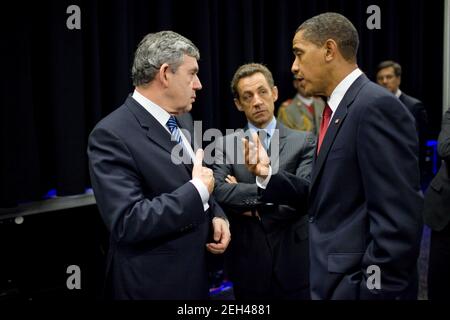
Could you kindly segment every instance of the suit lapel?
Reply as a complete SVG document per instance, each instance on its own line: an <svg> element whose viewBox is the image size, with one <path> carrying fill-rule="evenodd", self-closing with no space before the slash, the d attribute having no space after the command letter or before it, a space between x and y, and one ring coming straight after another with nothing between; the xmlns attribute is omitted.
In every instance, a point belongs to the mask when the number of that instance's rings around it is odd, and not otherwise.
<svg viewBox="0 0 450 320"><path fill-rule="evenodd" d="M172 150L177 146L176 142L171 140L171 136L168 131L161 127L161 124L148 112L138 103L129 95L125 103L129 109L134 115L137 120L141 126L146 132L147 137L153 142L158 145L172 156ZM173 157L183 164L183 159L174 151ZM192 171L192 164L184 164L189 173Z"/></svg>
<svg viewBox="0 0 450 320"><path fill-rule="evenodd" d="M348 89L335 112L327 130L319 153L317 156L315 155L314 159L312 175L310 189L313 187L320 173L327 158L332 145L347 115L348 109L351 105L360 90L365 83L369 81L367 77L362 73Z"/></svg>

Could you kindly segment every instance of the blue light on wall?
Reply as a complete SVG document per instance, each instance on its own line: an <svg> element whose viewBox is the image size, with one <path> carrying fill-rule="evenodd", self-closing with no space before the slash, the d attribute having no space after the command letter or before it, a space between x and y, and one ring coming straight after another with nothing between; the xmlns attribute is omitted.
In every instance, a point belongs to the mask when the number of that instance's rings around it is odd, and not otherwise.
<svg viewBox="0 0 450 320"><path fill-rule="evenodd" d="M56 189L52 189L48 191L43 197L43 199L48 200L46 199L51 199L57 197L57 193Z"/></svg>
<svg viewBox="0 0 450 320"><path fill-rule="evenodd" d="M438 166L438 162L437 145L437 141L435 140L428 140L427 143L427 147L431 148L432 150L432 156L431 154L432 160L432 169L434 176L437 172Z"/></svg>

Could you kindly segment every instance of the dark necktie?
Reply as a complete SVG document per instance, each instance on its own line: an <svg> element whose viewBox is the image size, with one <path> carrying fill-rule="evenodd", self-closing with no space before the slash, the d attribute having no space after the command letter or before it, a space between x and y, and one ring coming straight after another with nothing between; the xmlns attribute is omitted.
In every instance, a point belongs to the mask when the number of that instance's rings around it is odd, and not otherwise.
<svg viewBox="0 0 450 320"><path fill-rule="evenodd" d="M257 133L260 141L266 151L268 150L269 142L269 135L266 130L258 130Z"/></svg>
<svg viewBox="0 0 450 320"><path fill-rule="evenodd" d="M320 148L327 130L328 128L332 113L332 111L330 107L326 104L324 109L323 111L321 123L320 127L318 143L317 150L317 154L319 154Z"/></svg>

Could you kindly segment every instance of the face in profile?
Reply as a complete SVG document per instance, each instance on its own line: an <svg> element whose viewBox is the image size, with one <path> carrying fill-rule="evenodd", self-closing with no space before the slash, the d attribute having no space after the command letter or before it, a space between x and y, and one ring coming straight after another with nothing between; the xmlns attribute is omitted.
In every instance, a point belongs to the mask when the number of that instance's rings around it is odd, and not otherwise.
<svg viewBox="0 0 450 320"><path fill-rule="evenodd" d="M400 80L401 82L400 76L396 76L394 68L392 66L390 67L384 68L379 71L378 72L376 78L378 84L384 87L394 94L396 93L400 85Z"/></svg>
<svg viewBox="0 0 450 320"><path fill-rule="evenodd" d="M168 85L168 94L172 102L170 108L172 110L177 114L191 111L192 105L196 98L196 91L201 89L202 87L201 83L197 75L199 69L198 64L196 59L187 55L184 55L183 62L174 73L169 67L167 71Z"/></svg>
<svg viewBox="0 0 450 320"><path fill-rule="evenodd" d="M293 40L293 51L295 59L292 65L291 70L298 81L297 85L302 87L306 96L311 96L326 95L326 83L327 85L326 77L327 69L326 71L325 57L326 51L324 47L320 47L309 41L303 37L303 31L298 31Z"/></svg>
<svg viewBox="0 0 450 320"><path fill-rule="evenodd" d="M239 111L244 112L249 122L250 122L257 127L262 128L268 125L273 118L274 114L274 103L278 97L278 92L275 86L271 88L267 80L263 74L258 72L250 76L242 78L237 82L237 91L239 95L239 98L234 99L235 104Z"/></svg>

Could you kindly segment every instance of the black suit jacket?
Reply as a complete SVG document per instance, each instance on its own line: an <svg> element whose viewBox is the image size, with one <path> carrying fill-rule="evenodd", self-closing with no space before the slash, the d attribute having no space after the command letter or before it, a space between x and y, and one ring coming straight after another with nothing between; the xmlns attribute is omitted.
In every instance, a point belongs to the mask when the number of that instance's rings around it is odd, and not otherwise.
<svg viewBox="0 0 450 320"><path fill-rule="evenodd" d="M262 201L280 201L294 205L301 206L308 201L309 217L311 269L310 284L312 299L370 299L399 297L407 287L413 277L419 250L422 227L420 213L422 209L423 199L419 184L419 171L417 157L417 139L412 116L398 99L379 86L370 81L362 74L349 88L334 114L313 168L311 183L285 172L272 176L266 189L262 195ZM372 265L379 266L381 273L381 290L370 290L367 285L368 269Z"/></svg>
<svg viewBox="0 0 450 320"><path fill-rule="evenodd" d="M209 235L212 215L225 216L212 197L209 202L210 210L205 213L200 195L192 183L188 182L191 178L192 165L175 165L171 160L171 151L175 144L171 139L170 134L139 104L132 97L128 97L124 104L97 124L90 135L88 146L89 165L93 189L101 215L110 233L110 249L108 254L107 267L108 281L113 299L203 299L208 297L207 273L205 260L207 239Z"/></svg>
<svg viewBox="0 0 450 320"><path fill-rule="evenodd" d="M426 154L426 143L428 135L428 118L425 106L421 101L402 92L399 97L400 101L404 104L414 117L415 121L417 135L419 140L419 163L421 168L423 167Z"/></svg>
<svg viewBox="0 0 450 320"><path fill-rule="evenodd" d="M255 176L248 171L242 161L238 163L239 159L243 160L241 139L244 135L243 131L239 134L230 134L216 143L216 162L213 167L216 184L214 196L227 213L230 219L230 226L232 234L232 240L226 256L226 268L236 286L259 293L263 294L268 292L273 274L278 279L281 286L287 292L307 288L309 284L309 268L308 235L306 211L300 212L291 207L283 205L268 205L255 203L258 197ZM278 163L280 169L309 180L315 143L315 137L310 133L295 131L287 128L277 121L277 127L279 134L279 149L271 148L277 154L271 154L272 164ZM248 211L257 208L261 219L243 216L242 212ZM230 184L224 181L228 174L236 177L238 184ZM271 141L272 148L277 138L275 134Z"/></svg>
<svg viewBox="0 0 450 320"><path fill-rule="evenodd" d="M431 182L425 195L424 216L424 221L432 229L436 231L441 231L447 226L450 221L450 109L448 109L444 115L443 118L441 131L438 140L438 154L443 159L440 170Z"/></svg>

